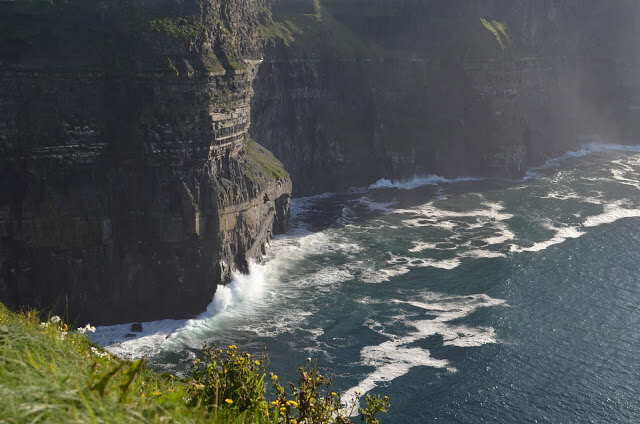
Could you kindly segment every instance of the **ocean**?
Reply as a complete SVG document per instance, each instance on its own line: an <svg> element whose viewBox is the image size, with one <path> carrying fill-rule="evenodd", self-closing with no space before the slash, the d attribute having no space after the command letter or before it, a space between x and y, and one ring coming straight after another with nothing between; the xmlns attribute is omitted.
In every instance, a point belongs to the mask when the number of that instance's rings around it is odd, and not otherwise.
<svg viewBox="0 0 640 424"><path fill-rule="evenodd" d="M143 323L143 334L128 340L129 324L98 328L92 339L112 352L128 358L147 356L151 368L186 375L203 342L224 346L231 344L258 355L266 347L272 370L284 381L296 381L296 368L312 357L324 373L335 377L334 388L349 397L358 391L389 396L392 408L380 418L385 423L640 422L640 146L591 143L528 172L522 180L461 178L452 180L434 176L417 177L409 181L379 181L368 187L292 200L292 231L273 240L263 264L250 264L250 275L235 274L231 284L219 288L207 311L193 320L167 320Z"/></svg>

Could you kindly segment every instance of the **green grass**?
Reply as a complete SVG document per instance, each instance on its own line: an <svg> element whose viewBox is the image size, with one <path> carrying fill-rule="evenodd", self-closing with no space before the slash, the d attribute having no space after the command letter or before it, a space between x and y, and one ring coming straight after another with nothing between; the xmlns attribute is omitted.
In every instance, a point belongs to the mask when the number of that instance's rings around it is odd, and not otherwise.
<svg viewBox="0 0 640 424"><path fill-rule="evenodd" d="M206 27L199 21L199 17L195 16L181 16L175 17L163 17L150 20L148 24L151 31L162 35L163 36L181 40L195 39L206 31Z"/></svg>
<svg viewBox="0 0 640 424"><path fill-rule="evenodd" d="M500 21L492 20L490 21L481 17L481 22L484 27L492 34L500 46L503 50L510 44L511 40L507 32L507 27L505 23Z"/></svg>
<svg viewBox="0 0 640 424"><path fill-rule="evenodd" d="M286 46L300 48L312 53L326 49L331 50L333 55L343 58L388 56L394 53L383 48L375 42L356 33L335 18L331 12L318 1L314 1L314 13L288 13L273 17L270 13L264 13L259 25L262 38L282 41Z"/></svg>
<svg viewBox="0 0 640 424"><path fill-rule="evenodd" d="M185 399L188 395L188 382L169 375L161 375L145 368L142 362L128 362L110 355L91 343L85 335L69 331L62 340L62 327L52 323L46 328L41 328L38 313L15 314L0 303L0 423L150 423L255 422L253 418L241 416L232 417L222 411L214 419L206 409L187 407Z"/></svg>
<svg viewBox="0 0 640 424"><path fill-rule="evenodd" d="M300 377L297 385L291 383L289 392L278 382L278 377L271 372L267 378L267 359L264 354L254 359L248 352L239 352L234 344L225 351L203 345L203 359L194 360L192 378L179 378L169 374L160 374L146 368L144 359L130 362L111 355L92 343L81 331L71 329L56 316L42 322L38 312L12 313L0 302L0 424L43 423L151 423L270 424L315 423L352 424L350 416L357 406L357 399L344 409L340 394L330 391L333 379L324 377L317 371L316 364L308 360L306 366L299 368ZM377 424L376 415L386 412L390 402L387 397L366 396L366 406L359 409L364 424ZM274 401L265 398L268 379L277 393Z"/></svg>
<svg viewBox="0 0 640 424"><path fill-rule="evenodd" d="M249 165L246 172L248 177L260 186L267 182L280 181L289 180L289 174L285 171L281 162L269 151L252 140L246 140L243 150L248 161Z"/></svg>

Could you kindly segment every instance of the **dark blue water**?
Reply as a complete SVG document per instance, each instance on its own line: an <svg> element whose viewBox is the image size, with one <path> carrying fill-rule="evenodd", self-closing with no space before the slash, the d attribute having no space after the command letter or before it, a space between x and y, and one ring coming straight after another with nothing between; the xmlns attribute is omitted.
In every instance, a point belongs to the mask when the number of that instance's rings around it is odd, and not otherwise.
<svg viewBox="0 0 640 424"><path fill-rule="evenodd" d="M386 423L475 422L509 423L520 422L640 422L640 155L634 147L590 145L580 151L550 162L521 181L467 180L452 182L429 178L394 184L382 182L370 188L294 201L294 231L274 241L266 263L252 266L250 276L237 276L231 285L219 290L208 311L197 320L145 323L145 338L121 341L127 326L100 328L96 338L115 352L130 356L148 355L154 367L180 372L192 360L202 341L235 345L256 353L267 347L272 367L282 380L295 380L295 368L313 356L326 374L335 374L335 386L349 396L358 391L389 395L393 407L381 420Z"/></svg>

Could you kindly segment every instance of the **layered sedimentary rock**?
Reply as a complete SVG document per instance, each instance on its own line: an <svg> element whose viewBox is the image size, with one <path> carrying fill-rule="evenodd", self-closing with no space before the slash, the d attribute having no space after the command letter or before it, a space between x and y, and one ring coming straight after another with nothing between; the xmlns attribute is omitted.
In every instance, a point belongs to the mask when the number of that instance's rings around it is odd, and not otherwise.
<svg viewBox="0 0 640 424"><path fill-rule="evenodd" d="M527 167L589 140L632 142L637 125L640 94L637 40L640 3L630 0L472 0L333 0L309 1L273 0L272 16L262 16L262 30L270 40L255 85L252 133L279 157L292 174L296 193L311 193L369 184L379 178L405 178L416 174L521 176Z"/></svg>
<svg viewBox="0 0 640 424"><path fill-rule="evenodd" d="M188 316L200 312L211 300L217 285L228 281L232 270L247 270L247 261L259 259L271 234L286 230L291 183L281 164L265 149L248 137L252 83L260 62L257 21L260 2L223 0L189 1L156 0L111 2L14 2L2 4L2 34L0 50L0 300L14 307L33 306L68 313L69 318L101 323Z"/></svg>
<svg viewBox="0 0 640 424"><path fill-rule="evenodd" d="M247 271L249 259L259 259L271 234L286 230L291 181L278 160L292 173L297 195L367 185L380 178L405 178L416 174L521 176L528 167L590 139L632 143L640 121L640 70L636 42L640 25L640 2L627 0L26 0L0 3L0 300L14 306L50 307L93 322L127 321L190 315L201 311L210 300L218 283L226 282L234 269Z"/></svg>

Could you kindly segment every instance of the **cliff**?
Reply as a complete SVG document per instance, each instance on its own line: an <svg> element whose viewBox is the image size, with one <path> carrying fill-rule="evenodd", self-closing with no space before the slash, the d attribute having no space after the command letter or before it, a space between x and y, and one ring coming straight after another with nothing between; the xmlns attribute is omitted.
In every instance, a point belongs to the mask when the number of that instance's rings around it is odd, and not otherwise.
<svg viewBox="0 0 640 424"><path fill-rule="evenodd" d="M292 181L297 195L368 185L381 178L405 178L420 174L522 177L526 168L593 138L632 143L640 124L639 60L635 44L640 26L640 3L633 0L21 0L0 2L0 196L0 300L12 307L31 305L46 309L52 304L76 317L100 323L187 316L201 311L212 298L216 285L228 281L232 269L247 270L249 259L260 259L269 236L287 229Z"/></svg>
<svg viewBox="0 0 640 424"><path fill-rule="evenodd" d="M257 14L261 7L260 0L40 1L27 0L0 4L0 177L0 300L13 307L27 305L56 310L95 324L190 316L204 309L211 300L217 285L228 280L233 269L247 270L247 260L259 259L271 234L286 230L291 183L280 162L248 136L253 81L260 61Z"/></svg>
<svg viewBox="0 0 640 424"><path fill-rule="evenodd" d="M637 126L639 97L637 40L640 3L630 0L562 0L447 0L274 0L270 16L261 16L261 30L268 43L256 81L251 133L277 155L292 174L296 194L323 192L367 185L381 178L404 178L419 174L434 173L447 176L523 176L526 168L565 151L589 139L632 143Z"/></svg>

